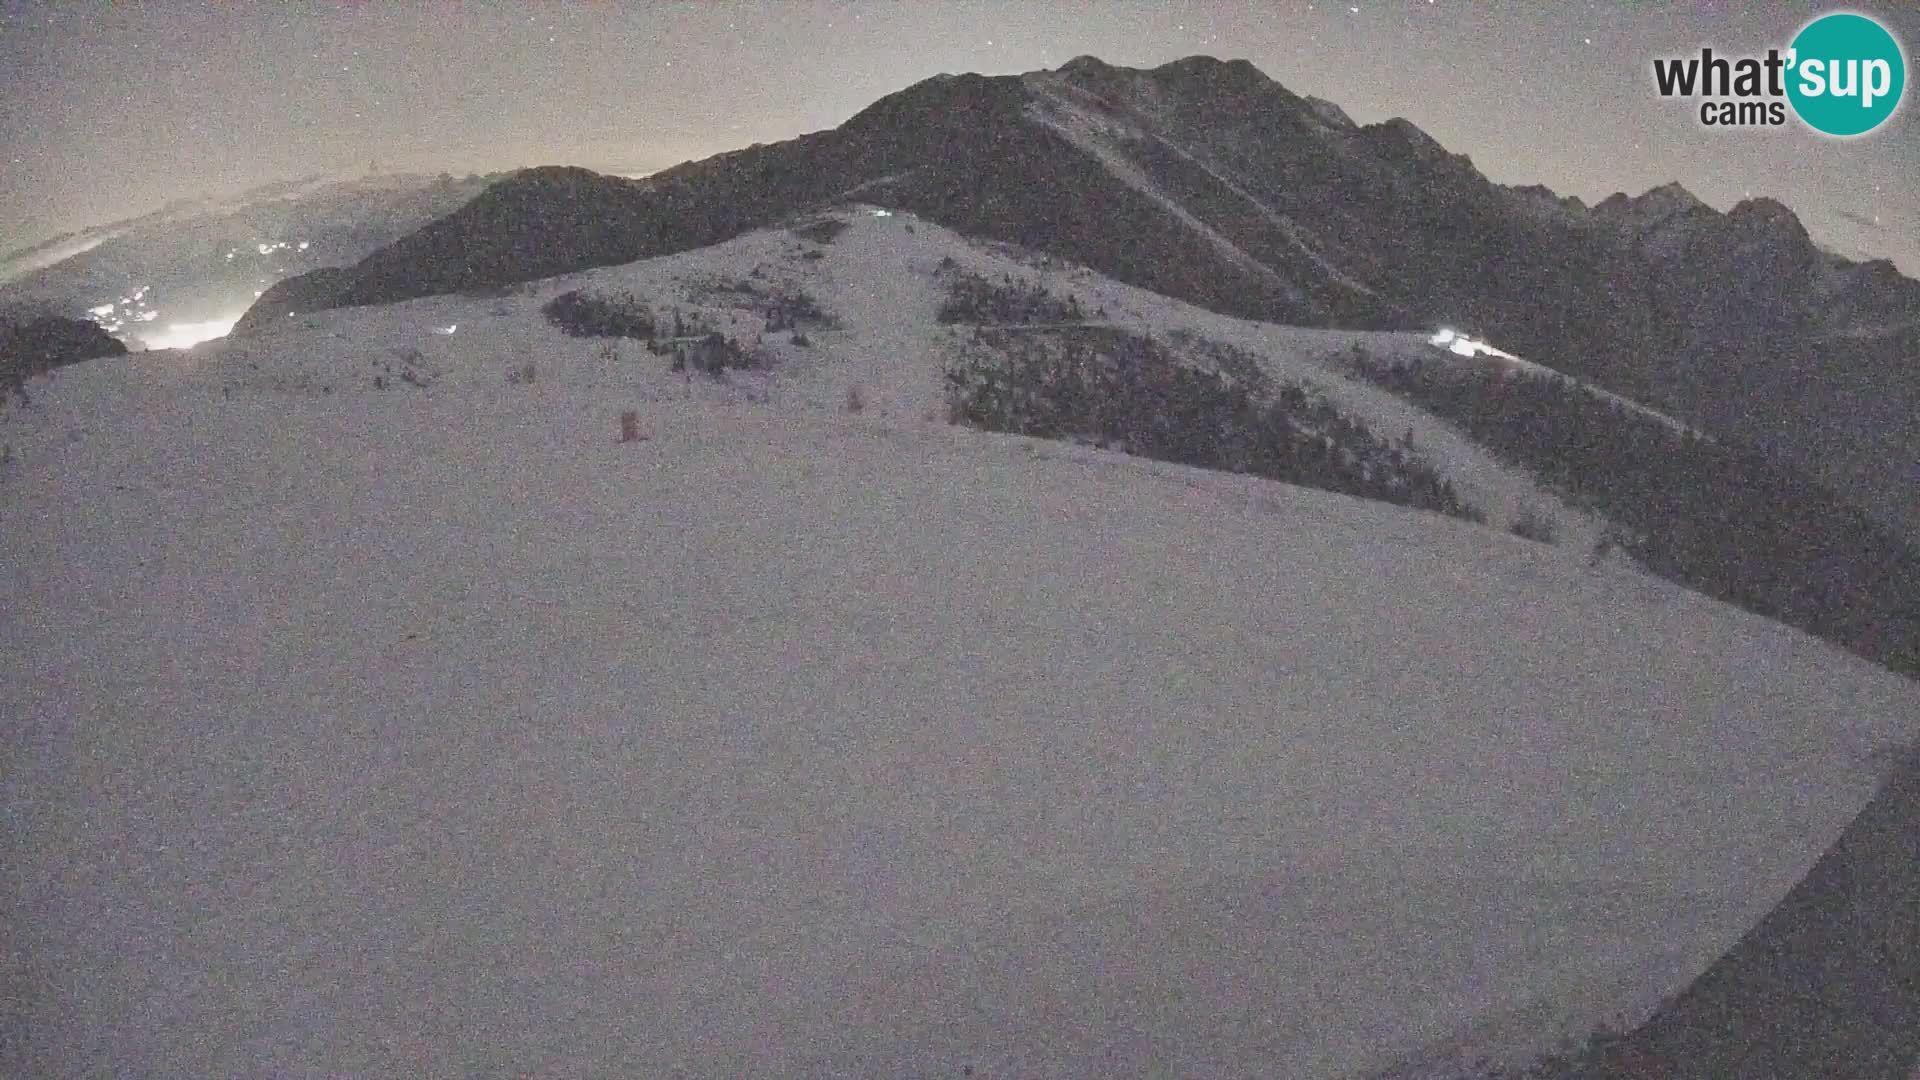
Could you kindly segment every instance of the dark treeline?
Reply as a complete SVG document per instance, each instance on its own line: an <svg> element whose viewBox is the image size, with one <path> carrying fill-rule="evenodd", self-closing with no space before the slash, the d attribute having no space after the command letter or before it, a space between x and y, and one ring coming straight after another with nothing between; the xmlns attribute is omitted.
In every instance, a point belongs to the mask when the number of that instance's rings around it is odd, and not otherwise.
<svg viewBox="0 0 1920 1080"><path fill-rule="evenodd" d="M1357 350L1349 357L1354 371L1460 427L1505 462L1526 470L1573 502L1616 523L1616 542L1649 570L1678 584L1801 629L1907 674L1920 674L1920 554L1833 493L1762 452L1685 431L1561 378L1475 371L1443 360L1384 361Z"/></svg>
<svg viewBox="0 0 1920 1080"><path fill-rule="evenodd" d="M1237 377L1186 365L1161 343L1116 329L1083 328L1039 333L978 332L968 353L946 373L951 419L987 430L1050 438L1077 438L1147 458L1264 477L1482 522L1485 515L1462 500L1452 485L1417 456L1409 438L1389 443L1295 385L1272 390L1263 376Z"/></svg>
<svg viewBox="0 0 1920 1080"><path fill-rule="evenodd" d="M966 323L983 325L1077 323L1088 317L1076 297L1070 296L1063 300L1040 285L1014 281L1008 274L999 283L972 273L955 269L950 258L941 265L941 274L947 278L948 296L937 313L937 322L944 324Z"/></svg>

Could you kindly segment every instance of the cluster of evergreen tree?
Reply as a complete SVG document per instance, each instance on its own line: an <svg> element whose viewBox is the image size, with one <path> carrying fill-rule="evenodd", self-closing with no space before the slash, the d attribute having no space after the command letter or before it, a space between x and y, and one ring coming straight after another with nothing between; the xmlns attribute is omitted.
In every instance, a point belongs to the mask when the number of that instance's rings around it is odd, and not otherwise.
<svg viewBox="0 0 1920 1080"><path fill-rule="evenodd" d="M768 298L765 308L766 331L773 332L809 327L820 329L836 327L837 322L819 303L815 297L804 291L778 293Z"/></svg>
<svg viewBox="0 0 1920 1080"><path fill-rule="evenodd" d="M1055 334L979 334L973 354L952 365L946 375L951 419L983 429L1048 438L1079 438L1147 458L1253 475L1481 521L1485 517L1415 453L1410 438L1391 444L1295 385L1269 393L1264 381L1239 380L1185 364L1162 344L1145 337L1107 328L1088 328Z"/></svg>
<svg viewBox="0 0 1920 1080"><path fill-rule="evenodd" d="M1673 582L1807 631L1898 670L1920 675L1920 553L1827 489L1763 452L1685 431L1561 378L1515 374L1491 376L1441 360L1394 363L1355 352L1351 366L1369 379L1457 425L1496 455L1620 526L1619 542L1639 563Z"/></svg>
<svg viewBox="0 0 1920 1080"><path fill-rule="evenodd" d="M671 372L696 371L718 379L725 371L764 368L765 356L708 325L698 314L686 318L677 307L672 309L664 326L657 321L650 306L630 293L611 298L573 289L550 300L541 310L550 321L572 336L633 338L645 341L651 353L670 357ZM807 293L775 298L777 308L788 320L831 324L830 318Z"/></svg>
<svg viewBox="0 0 1920 1080"><path fill-rule="evenodd" d="M943 263L943 270L948 277L948 295L935 316L940 324L972 324L981 325L1075 323L1085 321L1087 317L1077 298L1070 296L1064 301L1039 284L1016 282L1010 274L995 282L974 273L947 269Z"/></svg>
<svg viewBox="0 0 1920 1080"><path fill-rule="evenodd" d="M737 341L717 331L709 331L704 335L688 340L677 341L664 347L672 357L670 371L679 372L691 369L717 379L727 370L748 370L764 366L760 357Z"/></svg>
<svg viewBox="0 0 1920 1080"><path fill-rule="evenodd" d="M1168 336L1175 345L1201 359L1205 364L1240 383L1264 392L1269 380L1259 357L1242 348L1200 336L1184 329L1176 329Z"/></svg>
<svg viewBox="0 0 1920 1080"><path fill-rule="evenodd" d="M581 290L572 290L555 297L542 307L542 313L549 321L572 337L617 337L650 340L655 336L655 319L650 305L630 293L617 297L600 296Z"/></svg>

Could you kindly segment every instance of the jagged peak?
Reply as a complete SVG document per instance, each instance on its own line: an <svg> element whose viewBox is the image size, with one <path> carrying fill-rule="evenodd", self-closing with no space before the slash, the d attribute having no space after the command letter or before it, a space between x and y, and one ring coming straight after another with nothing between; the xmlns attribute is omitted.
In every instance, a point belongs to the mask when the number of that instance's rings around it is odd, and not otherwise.
<svg viewBox="0 0 1920 1080"><path fill-rule="evenodd" d="M1308 95L1303 99L1313 114L1330 127L1345 130L1355 130L1359 127L1340 106L1328 100Z"/></svg>
<svg viewBox="0 0 1920 1080"><path fill-rule="evenodd" d="M1250 88L1264 88L1280 86L1248 60L1241 58L1226 60L1203 54L1195 54L1151 68L1148 73L1163 80L1202 80L1210 82L1235 84Z"/></svg>
<svg viewBox="0 0 1920 1080"><path fill-rule="evenodd" d="M931 115L938 117L979 109L983 120L986 112L1005 105L1019 92L1023 76L987 76L969 71L930 76L877 100L849 119L839 130L843 132L869 129L875 126L910 127Z"/></svg>
<svg viewBox="0 0 1920 1080"><path fill-rule="evenodd" d="M1768 231L1784 233L1805 243L1811 244L1810 236L1802 223L1792 210L1775 199L1764 197L1744 199L1734 206L1727 216L1731 223L1762 228Z"/></svg>
<svg viewBox="0 0 1920 1080"><path fill-rule="evenodd" d="M1157 72L1168 71L1215 71L1231 69L1258 71L1251 63L1244 59L1225 60L1208 54L1192 54L1163 64L1150 70Z"/></svg>
<svg viewBox="0 0 1920 1080"><path fill-rule="evenodd" d="M1443 149L1437 141L1411 121L1402 117L1393 117L1374 125L1370 125L1370 129L1377 130L1400 137L1415 145L1437 149Z"/></svg>
<svg viewBox="0 0 1920 1080"><path fill-rule="evenodd" d="M1092 54L1083 54L1073 58L1055 70L1059 73L1067 75L1103 75L1112 73L1115 68Z"/></svg>
<svg viewBox="0 0 1920 1080"><path fill-rule="evenodd" d="M1514 186L1507 189L1515 196L1540 205L1556 207L1571 213L1578 214L1585 214L1589 209L1582 199L1573 195L1562 195L1543 184L1537 184Z"/></svg>
<svg viewBox="0 0 1920 1080"><path fill-rule="evenodd" d="M1691 217L1718 217L1718 213L1675 180L1649 189L1637 197L1617 192L1595 205L1592 211L1601 216L1629 216L1644 223L1663 221L1678 215L1687 215Z"/></svg>
<svg viewBox="0 0 1920 1080"><path fill-rule="evenodd" d="M1703 208L1707 205L1677 181L1671 181L1666 184L1650 189L1633 201L1642 204L1650 203L1687 208Z"/></svg>
<svg viewBox="0 0 1920 1080"><path fill-rule="evenodd" d="M1764 196L1745 199L1735 205L1729 213L1729 217L1785 221L1790 220L1797 223L1798 219L1791 209L1773 198Z"/></svg>
<svg viewBox="0 0 1920 1080"><path fill-rule="evenodd" d="M1401 117L1395 117L1360 129L1363 134L1386 138L1407 148L1418 158L1436 161L1456 157L1447 151L1443 145L1411 121Z"/></svg>

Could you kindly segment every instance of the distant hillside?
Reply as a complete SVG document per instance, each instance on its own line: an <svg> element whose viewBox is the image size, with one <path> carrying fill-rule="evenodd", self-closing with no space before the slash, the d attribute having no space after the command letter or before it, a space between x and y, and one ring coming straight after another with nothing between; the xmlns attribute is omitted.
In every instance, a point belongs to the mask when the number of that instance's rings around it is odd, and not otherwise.
<svg viewBox="0 0 1920 1080"><path fill-rule="evenodd" d="M1920 553L1906 537L1866 514L1777 451L1702 434L1535 364L1468 362L1411 334L1324 336L1313 379L1264 370L1272 339L1229 317L1209 324L1204 310L1137 292L1157 315L1118 323L1096 294L1074 286L1064 265L1019 272L970 270L935 245L925 257L948 261L914 270L838 269L877 291L883 280L933 278L944 297L936 311L899 306L895 366L913 372L941 357L948 398L935 407L984 429L1083 441L1171 461L1270 477L1486 521L1501 529L1559 542L1585 557L1629 559L1668 580L1793 626L1900 671L1920 674ZM851 232L821 246L801 224L793 241L821 258L817 263L788 254L789 273L812 290L864 244L896 243L898 231L857 210L827 216ZM1482 465L1463 466L1460 452L1428 460L1442 434L1508 475L1495 485ZM671 276L699 252L631 264L635 272ZM569 174L603 198L624 198L628 183ZM950 347L926 336L930 321L965 333ZM352 289L365 267L327 276L341 290ZM663 300L640 306L648 325L669 315ZM1397 413L1379 402L1395 397L1406 403Z"/></svg>
<svg viewBox="0 0 1920 1080"><path fill-rule="evenodd" d="M30 316L0 315L0 402L21 391L27 379L61 367L99 357L126 354L126 347L90 321L65 319L50 315Z"/></svg>
<svg viewBox="0 0 1920 1080"><path fill-rule="evenodd" d="M137 346L149 338L164 338L169 324L235 321L262 292L287 276L350 263L451 212L485 188L491 177L388 176L344 181L310 180L265 186L229 200L196 202L81 233L22 254L0 278L0 307L28 304L71 318L93 318L118 337Z"/></svg>
<svg viewBox="0 0 1920 1080"><path fill-rule="evenodd" d="M1294 324L1356 328L1470 326L1508 350L1577 373L1732 437L1769 444L1870 511L1920 537L1920 364L1920 286L1883 262L1855 263L1819 252L1788 209L1759 198L1720 214L1675 185L1589 207L1539 188L1502 188L1403 119L1357 127L1335 106L1291 93L1245 62L1196 57L1140 71L1081 57L1056 70L1007 77L939 76L885 98L835 129L675 167L638 182L561 169L531 170L504 180L459 211L365 258L346 279L294 280L269 292L243 327L295 312L489 287L699 247L819 204L852 198L911 211L967 234L1023 244L1088 265L1119 280L1233 315Z"/></svg>

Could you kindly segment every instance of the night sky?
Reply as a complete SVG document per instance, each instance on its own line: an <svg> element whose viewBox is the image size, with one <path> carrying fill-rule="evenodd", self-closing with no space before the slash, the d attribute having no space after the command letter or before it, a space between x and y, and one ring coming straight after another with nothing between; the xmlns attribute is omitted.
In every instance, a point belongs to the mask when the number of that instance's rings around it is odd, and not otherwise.
<svg viewBox="0 0 1920 1080"><path fill-rule="evenodd" d="M1538 4L1509 0L1186 3L891 2L663 3L360 3L0 2L0 250L190 198L319 173L476 171L561 162L627 174L836 125L876 99L938 72L1018 73L1090 53L1116 64L1142 67L1197 53L1248 60L1291 89L1336 101L1361 123L1404 115L1501 183L1539 183L1594 201L1620 189L1634 194L1675 179L1722 210L1748 194L1774 196L1794 208L1819 240L1846 254L1889 257L1920 276L1920 110L1910 101L1890 123L1863 139L1829 142L1799 125L1730 131L1702 129L1690 104L1656 97L1649 68L1653 56L1695 54L1703 44L1740 56L1787 44L1814 9L1782 4ZM1884 21L1912 52L1920 37L1920 9L1907 2L1851 5Z"/></svg>

